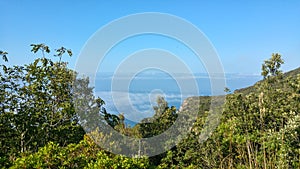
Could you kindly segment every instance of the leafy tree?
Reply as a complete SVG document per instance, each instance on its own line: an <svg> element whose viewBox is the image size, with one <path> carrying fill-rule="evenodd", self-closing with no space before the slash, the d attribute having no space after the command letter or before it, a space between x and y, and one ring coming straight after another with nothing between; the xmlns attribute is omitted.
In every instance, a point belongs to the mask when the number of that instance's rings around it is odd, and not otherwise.
<svg viewBox="0 0 300 169"><path fill-rule="evenodd" d="M113 114L109 114L103 106L104 104L105 106L105 102L102 99L98 97L96 100L97 104L100 109L100 113L103 115L104 119L108 124L109 125L114 128L116 126L121 123L121 119L116 115Z"/></svg>
<svg viewBox="0 0 300 169"><path fill-rule="evenodd" d="M155 112L154 116L150 118L146 118L142 120L140 124L138 124L141 135L144 138L150 137L161 134L163 132L167 129L173 124L177 117L178 116L177 113L176 107L173 106L169 107L167 102L164 98L159 96L158 98L157 96L157 106L154 106L153 108Z"/></svg>
<svg viewBox="0 0 300 169"><path fill-rule="evenodd" d="M50 141L65 145L71 143L79 142L85 133L79 124L74 107L73 96L72 92L74 79L76 79L76 74L71 70L67 68L67 63L61 62L54 62L50 59L46 58L45 53L50 53L50 48L43 44L33 45L32 52L37 53L40 49L44 57L33 60L35 61L27 65L7 67L6 65L1 65L3 71L0 72L0 76L1 80L0 85L1 100L0 105L0 126L1 134L5 133L5 137L1 137L0 141L1 149L1 159L13 158L19 152L24 153L28 151L37 151L39 147L46 145ZM0 52L5 62L8 60L5 52ZM62 49L56 50L61 57L65 53ZM72 54L70 50L66 51L71 56Z"/></svg>
<svg viewBox="0 0 300 169"><path fill-rule="evenodd" d="M283 72L279 70L281 66L284 62L281 57L281 55L277 53L273 53L271 58L268 60L264 61L264 64L262 66L262 71L261 75L265 78L269 77L270 76L277 76L281 74Z"/></svg>

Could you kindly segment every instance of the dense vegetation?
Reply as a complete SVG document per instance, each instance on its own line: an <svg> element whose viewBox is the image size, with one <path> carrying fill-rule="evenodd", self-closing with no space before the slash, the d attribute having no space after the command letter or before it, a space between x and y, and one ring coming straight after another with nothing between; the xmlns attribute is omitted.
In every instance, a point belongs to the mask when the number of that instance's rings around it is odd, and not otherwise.
<svg viewBox="0 0 300 169"><path fill-rule="evenodd" d="M278 69L283 62L279 54L273 54L270 60L265 61L262 74L265 79L252 87L245 90L239 90L226 96L226 102L223 106L223 114L218 127L207 141L202 144L197 144L197 139L198 133L193 131L189 138L179 144L174 151L169 151L167 157L165 157L160 165L169 168L176 168L176 166L202 168L300 168L300 118L299 114L300 106L300 69L284 75Z"/></svg>
<svg viewBox="0 0 300 169"><path fill-rule="evenodd" d="M89 78L80 77L63 62L61 57L65 54L72 55L72 51L62 47L54 51L58 61L54 61L47 57L51 52L49 47L43 44L32 45L32 53L42 52L42 56L30 64L9 66L5 63L8 59L6 52L0 51L3 61L0 68L0 168L300 168L300 69L284 74L280 71L280 67L283 62L279 54L273 54L271 58L262 65L262 75L264 79L253 86L245 89L239 90L227 95L225 104L220 105L212 111L222 111L222 117L213 119L220 124L207 140L202 143L198 142L206 118L211 111L209 106L213 98L217 100L224 96L207 97L209 96L192 97L185 100L180 110L168 105L164 98L158 97L154 117L145 119L140 123L131 128L126 127L123 114L113 115L106 111L104 101L100 98L93 97L93 88L89 87ZM93 142L93 137L104 141L113 136L101 134L101 128L97 127L86 133L83 129L86 115L109 125L122 134L137 138L151 137L160 134L171 126L177 118L178 113L196 111L198 116L187 137L181 140L179 144L163 154L152 157L143 157L143 151L137 151L137 158L130 158L120 155L116 155L106 151ZM81 110L76 110L76 104L88 105L87 107L81 106ZM195 104L200 104L199 109L195 109ZM81 111L84 113L75 113Z"/></svg>

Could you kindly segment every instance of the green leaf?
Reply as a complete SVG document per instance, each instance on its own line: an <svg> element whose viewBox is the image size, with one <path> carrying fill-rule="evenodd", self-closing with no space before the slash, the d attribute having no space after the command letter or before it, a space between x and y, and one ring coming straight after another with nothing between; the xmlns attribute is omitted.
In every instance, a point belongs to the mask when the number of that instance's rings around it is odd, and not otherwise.
<svg viewBox="0 0 300 169"><path fill-rule="evenodd" d="M72 56L72 52L69 48L69 50L67 50L69 56L71 57Z"/></svg>
<svg viewBox="0 0 300 169"><path fill-rule="evenodd" d="M7 73L7 67L4 65L2 65L4 73Z"/></svg>
<svg viewBox="0 0 300 169"><path fill-rule="evenodd" d="M2 51L0 51L0 55L2 55L2 59L6 62L8 62L7 54L9 53Z"/></svg>

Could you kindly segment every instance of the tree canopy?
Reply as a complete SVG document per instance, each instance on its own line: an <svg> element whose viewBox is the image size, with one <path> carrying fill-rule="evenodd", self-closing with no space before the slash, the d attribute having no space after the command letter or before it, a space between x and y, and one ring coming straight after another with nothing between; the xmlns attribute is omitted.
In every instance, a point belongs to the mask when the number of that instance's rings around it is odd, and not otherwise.
<svg viewBox="0 0 300 169"><path fill-rule="evenodd" d="M300 68L284 75L279 67L284 63L280 54L276 53L263 63L262 72L263 80L246 89L235 91L226 95L226 102L218 107L213 111L222 111L222 117L214 120L220 124L205 142L199 143L199 137L204 127L206 119L211 112L210 107L212 99L217 99L224 96L203 96L187 98L180 110L173 106L169 106L166 100L162 97L157 97L157 105L153 107L155 113L153 117L144 119L134 127L127 127L124 123L125 118L123 114L110 114L105 108L105 101L93 95L93 88L89 86L89 79L85 77L78 77L77 73L68 67L68 63L62 61L64 55L72 56L72 51L62 46L54 51L53 57L58 57L58 61L54 61L49 56L52 50L46 44L32 44L32 53L41 53L41 56L29 64L8 66L9 56L7 52L0 51L3 62L0 67L0 168L156 168L300 168ZM131 147L137 148L134 158L113 154L105 150L94 142L95 137L98 141L105 142L114 136L103 134L103 126L108 126L125 136L136 138L143 138L152 137L160 134L172 126L182 111L187 112L196 111L198 115L196 120L188 135L169 151L153 157L145 157L143 151L151 151L151 147L145 147L141 144L130 143L118 151L122 152ZM96 126L90 126L85 123L88 117ZM120 144L121 140L111 143L112 146ZM196 104L200 104L196 110Z"/></svg>

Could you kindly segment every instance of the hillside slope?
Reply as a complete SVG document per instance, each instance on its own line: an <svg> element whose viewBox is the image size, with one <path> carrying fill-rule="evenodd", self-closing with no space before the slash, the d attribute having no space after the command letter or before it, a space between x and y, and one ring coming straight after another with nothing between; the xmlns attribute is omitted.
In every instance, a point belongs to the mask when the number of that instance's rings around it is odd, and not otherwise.
<svg viewBox="0 0 300 169"><path fill-rule="evenodd" d="M199 112L202 112L209 111L211 105L211 101L212 97L210 96L194 96L185 99L180 108L179 111L195 111L196 104L200 104L199 108ZM256 90L256 86L260 84L263 80L257 82L252 86L251 86L244 88L235 90L234 93L237 93L248 94L251 92L255 92ZM281 80L285 80L289 77L296 78L300 73L300 66L299 68L289 71L283 74L283 79ZM214 99L215 97L217 101L213 102L217 104L218 104L222 102L222 97L218 96L213 96Z"/></svg>
<svg viewBox="0 0 300 169"><path fill-rule="evenodd" d="M264 80L262 80L257 82L252 86L246 87L247 88L238 89L233 92L236 92L246 94L251 93L249 92L253 92L257 89L254 88ZM297 68L293 70L287 72L283 74L283 79L281 80L287 80L285 79L289 77L296 78L297 75L300 74L300 67L298 68Z"/></svg>

